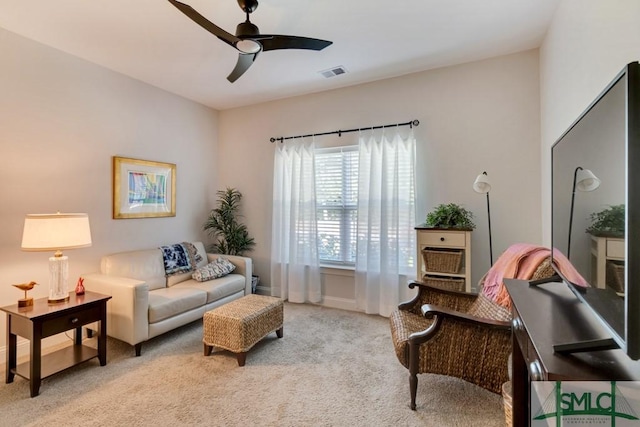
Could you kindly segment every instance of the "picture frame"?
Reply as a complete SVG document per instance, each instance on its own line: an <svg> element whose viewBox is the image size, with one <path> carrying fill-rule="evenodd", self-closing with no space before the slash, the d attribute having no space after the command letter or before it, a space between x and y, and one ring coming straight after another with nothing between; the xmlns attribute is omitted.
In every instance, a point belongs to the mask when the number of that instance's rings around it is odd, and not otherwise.
<svg viewBox="0 0 640 427"><path fill-rule="evenodd" d="M174 217L176 213L176 164L168 163L113 156L113 219L168 217Z"/></svg>

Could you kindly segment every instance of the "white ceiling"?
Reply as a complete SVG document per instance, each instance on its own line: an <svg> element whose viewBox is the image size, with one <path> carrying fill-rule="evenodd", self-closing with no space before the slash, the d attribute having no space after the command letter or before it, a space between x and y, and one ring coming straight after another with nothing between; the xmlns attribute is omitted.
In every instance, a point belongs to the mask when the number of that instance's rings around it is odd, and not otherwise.
<svg viewBox="0 0 640 427"><path fill-rule="evenodd" d="M249 70L232 85L225 79L236 64L237 51L204 30L165 0L0 0L0 27L179 95L220 110L303 94L327 90L539 47L560 0L262 0L250 19L263 33L294 35L330 40L334 43L323 51L287 50L262 52ZM245 17L236 0L181 0L231 34ZM343 65L349 73L327 79L319 71Z"/></svg>

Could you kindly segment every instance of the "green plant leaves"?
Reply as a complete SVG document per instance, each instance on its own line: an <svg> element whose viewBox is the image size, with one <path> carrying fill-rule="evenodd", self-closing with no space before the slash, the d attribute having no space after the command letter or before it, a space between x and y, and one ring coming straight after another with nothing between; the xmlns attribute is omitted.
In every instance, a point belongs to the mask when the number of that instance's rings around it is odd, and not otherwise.
<svg viewBox="0 0 640 427"><path fill-rule="evenodd" d="M217 191L218 196L217 207L211 211L203 227L215 240L208 249L216 253L231 255L243 255L244 252L252 250L255 245L254 239L250 237L246 226L238 221L240 206L242 195L239 191L233 188Z"/></svg>
<svg viewBox="0 0 640 427"><path fill-rule="evenodd" d="M625 228L625 204L620 204L618 205L612 205L605 209L599 212L593 213L590 216L592 223L586 230L586 232L596 236L619 237L624 236Z"/></svg>
<svg viewBox="0 0 640 427"><path fill-rule="evenodd" d="M453 203L447 204L440 204L433 210L427 214L426 225L430 227L442 228L475 229L475 224L473 221L473 213L457 204Z"/></svg>

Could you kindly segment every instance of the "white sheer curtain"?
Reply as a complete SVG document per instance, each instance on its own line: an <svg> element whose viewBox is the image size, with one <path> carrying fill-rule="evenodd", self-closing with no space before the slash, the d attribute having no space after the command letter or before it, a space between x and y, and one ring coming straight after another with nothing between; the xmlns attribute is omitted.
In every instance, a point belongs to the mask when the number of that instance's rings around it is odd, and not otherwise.
<svg viewBox="0 0 640 427"><path fill-rule="evenodd" d="M361 132L359 142L359 182L358 205L357 250L355 279L357 307L368 313L389 316L399 303L403 288L407 286L407 278L415 274L414 259L415 253L415 140L412 129L401 134L401 130L397 128L388 128L380 130Z"/></svg>
<svg viewBox="0 0 640 427"><path fill-rule="evenodd" d="M295 302L320 302L321 292L316 218L315 171L314 141L296 139L279 144L275 154L274 165L271 274L271 294Z"/></svg>

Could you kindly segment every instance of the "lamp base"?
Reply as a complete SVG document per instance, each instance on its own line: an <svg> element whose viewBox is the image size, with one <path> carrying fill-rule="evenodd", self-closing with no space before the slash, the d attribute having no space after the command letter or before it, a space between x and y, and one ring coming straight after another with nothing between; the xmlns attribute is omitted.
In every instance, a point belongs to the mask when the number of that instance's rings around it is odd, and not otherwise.
<svg viewBox="0 0 640 427"><path fill-rule="evenodd" d="M48 303L50 304L54 304L63 303L69 301L70 298L68 294L64 297L54 298L48 298Z"/></svg>
<svg viewBox="0 0 640 427"><path fill-rule="evenodd" d="M48 303L51 304L63 303L69 300L69 293L67 288L68 272L68 257L63 255L60 251L57 251L55 256L49 258L49 270L50 274L49 289Z"/></svg>
<svg viewBox="0 0 640 427"><path fill-rule="evenodd" d="M33 298L31 297L27 298L19 299L18 302L18 307L26 307L33 306Z"/></svg>

